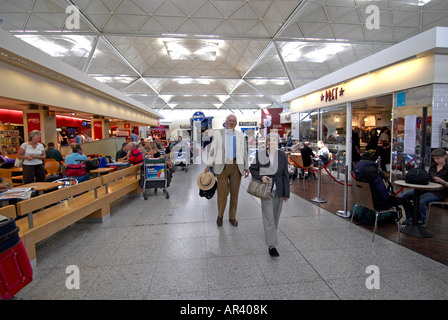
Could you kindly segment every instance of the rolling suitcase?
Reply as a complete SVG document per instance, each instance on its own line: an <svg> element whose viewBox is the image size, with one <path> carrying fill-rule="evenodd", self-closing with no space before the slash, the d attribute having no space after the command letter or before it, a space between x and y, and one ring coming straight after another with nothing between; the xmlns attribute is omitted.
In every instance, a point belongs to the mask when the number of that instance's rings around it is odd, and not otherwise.
<svg viewBox="0 0 448 320"><path fill-rule="evenodd" d="M28 257L22 242L18 234L19 230L15 223L14 219L4 217L0 216L0 296L1 300L6 300L10 299L28 284L32 281L33 271Z"/></svg>

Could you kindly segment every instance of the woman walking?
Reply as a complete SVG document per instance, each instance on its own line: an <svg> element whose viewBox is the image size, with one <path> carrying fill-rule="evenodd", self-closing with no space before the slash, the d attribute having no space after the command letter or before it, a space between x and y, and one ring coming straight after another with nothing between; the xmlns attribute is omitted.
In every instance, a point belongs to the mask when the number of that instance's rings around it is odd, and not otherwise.
<svg viewBox="0 0 448 320"><path fill-rule="evenodd" d="M268 246L269 254L274 257L279 256L276 246L278 245L277 229L283 203L289 199L290 195L289 175L288 168L287 158L284 152L277 149L280 139L279 135L275 133L269 133L266 138L267 148L256 153L256 160L249 168L253 178L268 184L270 178L273 180L273 185L270 198L261 201L262 212L266 243Z"/></svg>

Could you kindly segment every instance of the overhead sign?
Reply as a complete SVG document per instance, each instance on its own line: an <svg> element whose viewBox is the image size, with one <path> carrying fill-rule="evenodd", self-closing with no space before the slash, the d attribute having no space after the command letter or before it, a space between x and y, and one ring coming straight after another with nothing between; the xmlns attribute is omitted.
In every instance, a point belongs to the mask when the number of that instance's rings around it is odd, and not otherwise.
<svg viewBox="0 0 448 320"><path fill-rule="evenodd" d="M343 95L345 91L342 87L335 87L324 91L321 95L320 98L321 101L330 102L328 101L333 101L338 99L338 96L343 96Z"/></svg>
<svg viewBox="0 0 448 320"><path fill-rule="evenodd" d="M198 112L200 111L196 112L195 112L192 117L193 121L203 121L205 118L205 116L203 112Z"/></svg>
<svg viewBox="0 0 448 320"><path fill-rule="evenodd" d="M255 127L259 124L256 121L254 122L239 122L239 126L243 127L244 126Z"/></svg>

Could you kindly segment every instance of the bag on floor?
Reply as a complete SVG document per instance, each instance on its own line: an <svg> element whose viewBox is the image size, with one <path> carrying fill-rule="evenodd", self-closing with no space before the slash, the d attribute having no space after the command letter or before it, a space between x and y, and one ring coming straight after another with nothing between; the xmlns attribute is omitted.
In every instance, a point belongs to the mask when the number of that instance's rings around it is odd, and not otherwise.
<svg viewBox="0 0 448 320"><path fill-rule="evenodd" d="M360 205L353 205L349 212L353 215L353 220L364 225L370 226L374 226L376 213L374 211ZM402 216L401 211L396 212L394 211L389 211L379 215L377 223L380 224L385 224L395 222L401 219Z"/></svg>
<svg viewBox="0 0 448 320"><path fill-rule="evenodd" d="M29 259L22 242L19 237L19 243L0 254L0 296L1 300L9 300L33 280L33 271Z"/></svg>

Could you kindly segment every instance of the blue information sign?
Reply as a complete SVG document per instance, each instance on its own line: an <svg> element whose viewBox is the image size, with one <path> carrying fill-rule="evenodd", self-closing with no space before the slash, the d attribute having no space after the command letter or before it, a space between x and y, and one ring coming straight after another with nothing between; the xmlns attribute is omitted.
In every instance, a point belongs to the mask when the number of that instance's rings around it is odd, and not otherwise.
<svg viewBox="0 0 448 320"><path fill-rule="evenodd" d="M193 118L194 121L203 121L205 118L205 116L203 112L198 112L200 111L194 113L192 118Z"/></svg>

